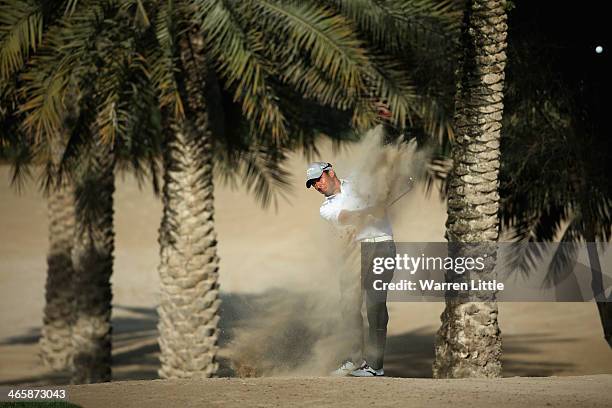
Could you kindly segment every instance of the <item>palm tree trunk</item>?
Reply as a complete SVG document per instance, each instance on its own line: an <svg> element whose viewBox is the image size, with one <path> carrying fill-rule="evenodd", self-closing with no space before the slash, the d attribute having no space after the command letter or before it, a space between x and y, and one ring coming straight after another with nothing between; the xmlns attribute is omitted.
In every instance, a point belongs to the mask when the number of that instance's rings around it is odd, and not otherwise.
<svg viewBox="0 0 612 408"><path fill-rule="evenodd" d="M65 370L71 367L72 334L72 326L74 322L74 296L72 284L74 273L71 256L74 234L75 221L74 206L74 191L70 182L65 180L56 188L51 191L47 200L49 223L49 249L47 257L47 275L45 296L46 300L40 343L40 355L44 365L54 370Z"/></svg>
<svg viewBox="0 0 612 408"><path fill-rule="evenodd" d="M205 83L205 61L201 60L203 53L203 43L201 37L193 33L183 37L180 43L187 99L185 118L172 124L164 151L164 159L163 216L160 229L160 276L159 337L161 367L158 374L163 378L214 377L219 365L215 360L217 351L219 295L217 243L214 222L212 141L208 126L208 115L202 89Z"/></svg>
<svg viewBox="0 0 612 408"><path fill-rule="evenodd" d="M603 274L595 240L594 226L590 224L586 232L587 236L587 242L586 243L592 277L591 286L602 326L605 340L611 348L612 346L612 300L606 295Z"/></svg>
<svg viewBox="0 0 612 408"><path fill-rule="evenodd" d="M113 268L114 235L113 224L114 156L106 146L96 146L91 159L76 184L76 221L75 236L72 257L75 271L74 288L76 300L76 318L73 330L73 370L72 383L78 384L111 381L111 306L112 296L110 280Z"/></svg>
<svg viewBox="0 0 612 408"><path fill-rule="evenodd" d="M463 52L457 93L455 122L456 140L453 147L453 168L450 175L448 198L447 238L454 256L475 256L469 252L475 248L452 243L477 243L478 257L487 254L485 270L476 276L467 274L459 275L452 271L446 276L449 281L476 279L487 280L491 278L496 257L495 244L498 238L499 221L498 216L498 180L500 133L503 108L503 96L507 19L504 0L471 0L466 5L462 38ZM501 375L501 336L497 320L498 310L494 295L476 296L459 292L459 296L447 297L445 310L441 316L442 325L437 334L435 350L437 355L432 369L435 378L485 377L497 377Z"/></svg>

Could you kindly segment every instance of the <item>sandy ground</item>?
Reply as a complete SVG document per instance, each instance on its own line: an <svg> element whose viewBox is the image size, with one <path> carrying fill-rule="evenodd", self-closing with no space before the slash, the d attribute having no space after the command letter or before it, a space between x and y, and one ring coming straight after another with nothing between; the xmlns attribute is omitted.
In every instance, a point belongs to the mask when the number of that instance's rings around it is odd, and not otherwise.
<svg viewBox="0 0 612 408"><path fill-rule="evenodd" d="M376 379L292 378L238 379L214 379L198 381L134 381L69 387L68 392L71 401L88 408L116 406L127 407L145 406L150 407L260 407L276 406L283 407L325 406L346 407L365 406L388 407L411 406L444 407L452 406L489 407L609 407L612 403L612 396L609 392L612 381L612 375L577 377L517 378L507 378L496 380L437 380L392 378Z"/></svg>
<svg viewBox="0 0 612 408"><path fill-rule="evenodd" d="M230 362L238 330L258 330L259 337L251 340L257 344L275 345L284 329L275 322L274 330L266 329L271 317L258 315L259 305L271 301L279 306L292 305L296 315L289 320L296 320L306 312L295 309L296 299L307 301L329 282L330 258L324 255L326 232L318 213L321 196L303 188L304 159L295 156L287 166L293 175L295 188L287 200L280 200L277 211L261 209L254 199L243 192L218 185L216 191L216 223L221 261L221 288L224 301L221 348L222 375L233 375ZM19 195L9 185L7 166L0 166L0 384L60 384L66 381L66 375L49 373L38 363L36 343L42 319L46 263L47 229L45 201L34 185L27 185ZM120 177L117 181L116 204L116 263L112 280L114 296L113 375L116 380L157 379L156 313L158 278L156 269L158 261L157 233L162 205L146 185L141 190L131 176ZM603 339L595 305L590 303L501 303L499 320L504 342L504 376L579 376L612 373L612 354ZM385 370L391 377L431 378L434 334L438 326L443 303L391 303L389 332ZM428 197L419 189L396 204L393 226L397 241L443 241L445 206L435 194ZM299 380L281 379L258 382L217 380L201 383L211 404L231 389L243 399L255 391L287 387L286 397L299 404L300 396L321 384L323 398L332 394L337 384L346 384L347 392L364 392L363 384L302 377L313 373L297 371L289 374ZM569 384L578 389L579 399L593 405L603 400L595 398L598 388L605 384L612 386L611 375L571 379L558 378L528 381L517 379L470 385L468 389L505 389L504 393L491 392L500 404L517 389L527 385L549 397L566 398ZM416 398L417 390L433 388L427 381L389 379L375 383L380 396L388 389L391 400ZM325 146L323 160L333 162L341 176L350 170L355 151L349 149L335 154ZM430 396L440 402L451 399L461 382L439 382L443 394ZM119 386L112 384L74 391L86 401L97 398L98 391ZM126 389L135 397L145 383L131 383ZM150 393L160 392L165 383L156 382ZM199 384L184 384L198 394ZM263 394L256 401L266 401Z"/></svg>

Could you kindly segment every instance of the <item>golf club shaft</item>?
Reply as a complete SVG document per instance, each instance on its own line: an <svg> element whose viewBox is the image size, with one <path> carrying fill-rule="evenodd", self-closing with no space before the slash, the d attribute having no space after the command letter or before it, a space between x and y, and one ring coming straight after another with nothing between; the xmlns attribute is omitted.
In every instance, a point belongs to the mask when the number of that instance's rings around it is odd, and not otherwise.
<svg viewBox="0 0 612 408"><path fill-rule="evenodd" d="M390 202L386 207L388 208L390 207L398 201L409 192L412 190L413 184L412 184L413 182L411 178L409 188L402 193Z"/></svg>

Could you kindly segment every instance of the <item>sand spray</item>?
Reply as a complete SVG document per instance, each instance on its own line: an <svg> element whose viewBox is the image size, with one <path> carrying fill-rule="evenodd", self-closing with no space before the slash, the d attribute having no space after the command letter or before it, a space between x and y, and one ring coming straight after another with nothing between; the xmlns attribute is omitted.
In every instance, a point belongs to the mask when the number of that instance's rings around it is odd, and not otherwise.
<svg viewBox="0 0 612 408"><path fill-rule="evenodd" d="M309 270L309 285L303 285L299 288L279 288L271 289L250 299L248 311L240 316L241 324L233 329L233 336L228 346L233 374L240 377L273 376L312 376L327 375L340 364L347 355L351 336L359 336L341 314L340 302L351 302L359 309L360 295L353 290L348 297L346 287L341 297L340 278L349 276L358 287L360 280L360 245L352 240L353 235L350 227L335 229L321 218L320 223L312 226L312 248L304 249L314 256L323 257L326 267ZM350 169L349 173L337 175L352 180L355 191L368 206L394 204L389 210L390 218L401 211L401 201L393 203L396 199L414 186L424 175L428 158L428 151L418 150L415 142L395 142L383 144L383 127L378 126L365 134L361 142L351 148L346 162L333 163L335 168ZM324 157L320 159L333 162L331 158Z"/></svg>

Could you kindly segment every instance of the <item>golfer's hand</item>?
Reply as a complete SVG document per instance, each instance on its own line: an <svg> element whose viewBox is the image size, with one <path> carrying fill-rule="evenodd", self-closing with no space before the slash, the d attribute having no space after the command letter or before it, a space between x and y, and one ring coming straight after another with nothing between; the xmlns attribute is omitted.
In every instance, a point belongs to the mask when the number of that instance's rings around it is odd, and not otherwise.
<svg viewBox="0 0 612 408"><path fill-rule="evenodd" d="M373 207L369 207L368 216L372 218L379 219L383 218L385 215L386 211L384 206L382 205L378 205Z"/></svg>

